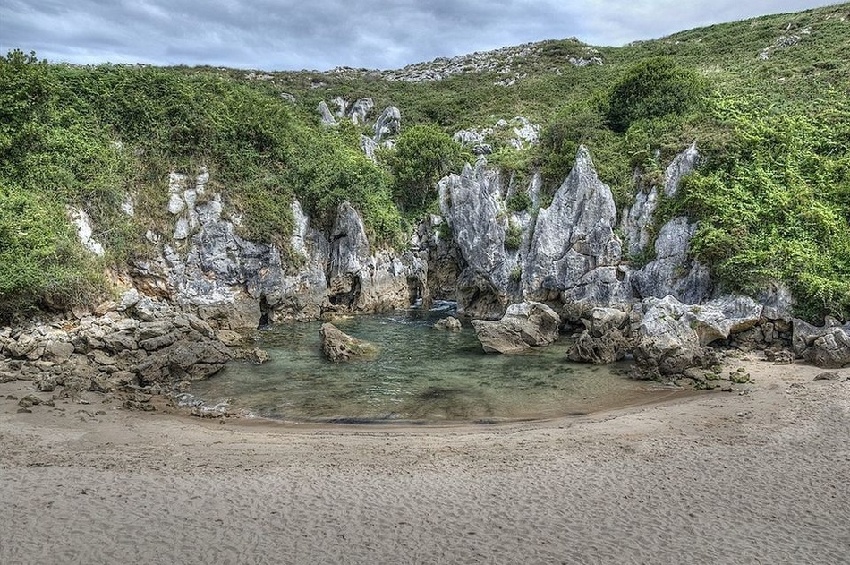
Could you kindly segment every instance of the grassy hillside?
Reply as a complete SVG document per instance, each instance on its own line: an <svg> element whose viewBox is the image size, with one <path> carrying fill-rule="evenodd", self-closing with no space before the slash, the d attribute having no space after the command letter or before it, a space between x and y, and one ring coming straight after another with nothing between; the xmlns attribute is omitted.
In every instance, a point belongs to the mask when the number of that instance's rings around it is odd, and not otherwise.
<svg viewBox="0 0 850 565"><path fill-rule="evenodd" d="M0 311L11 312L28 305L51 306L83 299L104 265L147 252L143 231L165 221L166 173L171 170L193 171L203 164L231 203L244 214L246 236L284 245L291 226L288 202L296 195L319 222L328 225L339 200L349 198L360 208L372 233L385 243L399 242L406 227L434 198L428 187L435 175L457 167L463 153L446 138L461 128L488 127L521 114L544 128L540 145L516 151L500 133L493 136L491 162L521 174L541 169L550 193L569 171L577 144L588 144L603 180L611 185L621 206L630 203L637 186L652 183L672 155L695 139L708 160L674 202L663 203L667 214L684 213L702 222L694 250L729 290L753 291L770 278L786 281L796 292L802 314L815 318L826 313L850 318L850 178L848 156L850 137L850 3L831 7L712 26L618 48L590 47L573 39L549 41L420 64L394 71L355 69L261 74L217 68L81 67L50 65L16 51L0 61ZM357 144L370 125L324 128L318 123L317 104L339 96L349 101L370 96L379 110L391 104L401 108L404 140L398 154L384 153L379 166L362 156ZM86 207L111 255L96 261L80 249L71 230L62 227L66 206ZM133 194L137 216L129 219L118 211L126 194Z"/></svg>

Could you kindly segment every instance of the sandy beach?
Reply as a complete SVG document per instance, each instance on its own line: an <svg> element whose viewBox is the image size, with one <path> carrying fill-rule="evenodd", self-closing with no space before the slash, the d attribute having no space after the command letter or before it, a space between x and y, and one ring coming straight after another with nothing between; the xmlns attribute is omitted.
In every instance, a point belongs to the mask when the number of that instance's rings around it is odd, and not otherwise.
<svg viewBox="0 0 850 565"><path fill-rule="evenodd" d="M727 370L745 367L754 381L731 392L711 392L675 401L577 417L523 424L435 427L334 427L282 425L236 420L204 420L176 414L128 412L114 398L85 392L84 403L59 398L19 413L19 399L33 392L31 382L0 384L0 564L403 563L710 563L821 564L850 562L850 369L836 371L838 380L813 380L822 370L806 365L775 365L745 358L729 360ZM37 393L46 401L56 393Z"/></svg>

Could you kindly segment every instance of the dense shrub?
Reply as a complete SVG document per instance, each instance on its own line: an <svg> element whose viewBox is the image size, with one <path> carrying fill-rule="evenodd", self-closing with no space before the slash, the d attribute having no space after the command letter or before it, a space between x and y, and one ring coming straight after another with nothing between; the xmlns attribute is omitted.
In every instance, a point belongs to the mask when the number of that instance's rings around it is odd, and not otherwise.
<svg viewBox="0 0 850 565"><path fill-rule="evenodd" d="M846 151L850 137L850 105L842 95L836 93L825 99L813 101L807 110L772 112L757 101L729 101L719 112L735 126L735 142L723 159L714 160L686 181L671 213L686 213L701 223L691 245L696 256L710 266L718 280L730 289L751 292L759 290L767 281L780 280L791 287L798 301L798 314L816 320L827 313L850 319L850 154Z"/></svg>
<svg viewBox="0 0 850 565"><path fill-rule="evenodd" d="M627 69L623 76L612 86L607 103L606 118L608 124L614 131L625 132L635 121L652 119L672 115L681 115L697 107L706 93L706 87L697 73L690 69L677 65L672 59L664 57L654 57L637 63Z"/></svg>
<svg viewBox="0 0 850 565"><path fill-rule="evenodd" d="M399 137L393 149L383 155L393 177L393 196L403 211L410 216L416 216L424 212L435 198L438 179L451 172L459 170L468 156L464 154L463 148L439 128L429 125L418 125L407 128Z"/></svg>

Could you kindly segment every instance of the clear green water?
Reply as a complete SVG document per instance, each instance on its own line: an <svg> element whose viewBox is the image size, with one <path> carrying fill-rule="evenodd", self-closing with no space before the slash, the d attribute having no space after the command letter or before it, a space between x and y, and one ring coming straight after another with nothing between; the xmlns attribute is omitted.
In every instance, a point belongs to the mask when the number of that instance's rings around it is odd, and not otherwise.
<svg viewBox="0 0 850 565"><path fill-rule="evenodd" d="M381 350L376 360L334 364L324 359L320 351L319 322L286 324L255 333L256 345L268 351L272 360L261 366L235 361L211 379L193 384L191 394L209 405L226 402L230 409L261 417L301 422L371 423L376 422L443 422L450 421L491 422L555 417L650 401L664 392L648 383L634 381L623 376L626 365L602 367L567 362L565 341L527 354L510 356L484 354L470 326L457 333L432 328L434 321L446 315L446 310L423 313L414 310L381 316L364 316L335 321L336 326L350 335L372 342Z"/></svg>

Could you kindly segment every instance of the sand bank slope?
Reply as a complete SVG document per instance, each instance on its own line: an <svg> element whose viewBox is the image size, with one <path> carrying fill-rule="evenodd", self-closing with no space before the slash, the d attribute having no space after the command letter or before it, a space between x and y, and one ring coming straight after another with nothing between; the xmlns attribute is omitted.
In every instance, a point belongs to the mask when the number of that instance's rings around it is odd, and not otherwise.
<svg viewBox="0 0 850 565"><path fill-rule="evenodd" d="M713 393L677 403L528 425L424 429L360 428L287 428L213 423L170 416L130 413L108 405L35 406L32 413L17 413L17 400L0 400L0 563L81 563L850 563L850 388L850 370L839 371L840 381L812 381L819 369L739 361L756 379L746 393ZM25 383L6 383L0 393L21 396Z"/></svg>

